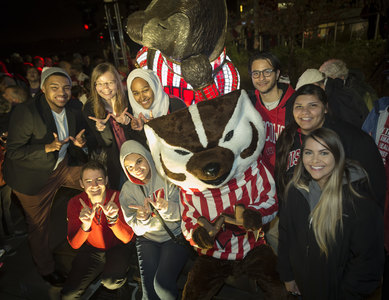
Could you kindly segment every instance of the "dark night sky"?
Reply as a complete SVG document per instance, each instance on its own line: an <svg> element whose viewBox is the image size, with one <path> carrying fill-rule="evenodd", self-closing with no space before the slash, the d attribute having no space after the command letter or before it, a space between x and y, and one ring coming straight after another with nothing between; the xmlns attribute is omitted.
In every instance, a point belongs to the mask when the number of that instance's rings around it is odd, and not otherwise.
<svg viewBox="0 0 389 300"><path fill-rule="evenodd" d="M5 41L8 43L24 41L29 42L40 40L44 38L67 38L86 35L82 27L82 22L81 13L76 4L75 0L56 0L46 1L42 0L40 1L7 1L6 8L2 12L1 25L2 31L2 46Z"/></svg>
<svg viewBox="0 0 389 300"><path fill-rule="evenodd" d="M106 40L108 43L108 33L104 27L104 0L39 0L37 1L7 1L4 8L1 10L2 16L0 19L1 36L0 43L0 54L4 56L14 52L25 54L39 55L39 53L30 53L36 51L51 51L64 48L64 51L71 46L71 51L77 48L77 44L81 48L85 46L81 41L90 40L97 43L100 30L106 33ZM87 32L83 27L82 10L80 7L80 2L84 2L89 7L95 7L94 18L96 22L96 30ZM121 0L119 4L125 6L134 1ZM126 14L127 10L120 8L121 13ZM125 14L121 17L127 17ZM143 1L147 3L150 1Z"/></svg>

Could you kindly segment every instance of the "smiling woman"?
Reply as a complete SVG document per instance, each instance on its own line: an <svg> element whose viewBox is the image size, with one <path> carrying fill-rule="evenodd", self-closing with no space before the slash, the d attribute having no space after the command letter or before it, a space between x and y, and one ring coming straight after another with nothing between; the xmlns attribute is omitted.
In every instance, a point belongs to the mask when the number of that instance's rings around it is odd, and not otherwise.
<svg viewBox="0 0 389 300"><path fill-rule="evenodd" d="M157 171L150 152L144 147L135 141L128 141L123 144L120 153L120 161L128 179L121 190L120 201L125 220L137 235L136 244L142 287L143 299L161 299L172 300L177 299L179 293L176 284L177 278L188 257L187 249L175 241L181 234L181 216L179 202L179 188L160 176Z"/></svg>
<svg viewBox="0 0 389 300"><path fill-rule="evenodd" d="M293 174L294 169L298 162L301 155L302 145L306 136L315 130L322 127L332 129L340 136L345 152L346 158L354 160L361 164L367 172L375 194L375 198L382 208L385 200L385 170L378 150L373 139L360 129L346 122L333 118L328 108L328 102L325 92L319 87L312 84L308 84L299 88L292 103L293 107L293 122L289 123L279 137L276 144L276 154L275 175L277 187L277 191L281 205L286 186Z"/></svg>
<svg viewBox="0 0 389 300"><path fill-rule="evenodd" d="M370 294L379 286L383 270L383 217L377 204L374 203L366 172L355 164L346 160L342 144L338 136L334 131L324 128L320 128L313 131L307 136L303 145L302 157L287 188L285 205L280 213L278 261L280 275L290 293L300 295L307 299L356 299Z"/></svg>
<svg viewBox="0 0 389 300"><path fill-rule="evenodd" d="M145 138L135 131L131 129L130 123L130 119L132 111L128 103L119 74L113 65L109 63L101 63L94 68L91 78L91 94L90 98L83 108L83 114L85 119L89 126L87 133L88 146L91 153L97 153L106 160L107 169L110 186L116 189L120 189L125 180L125 176L119 162L119 153L121 145L127 140L136 140L145 145Z"/></svg>
<svg viewBox="0 0 389 300"><path fill-rule="evenodd" d="M185 103L179 98L173 96L169 96L164 90L158 77L154 71L143 69L135 69L128 75L127 83L129 100L133 113L133 117L131 124L132 129L137 130L142 130L144 123L153 118L159 117L186 107Z"/></svg>

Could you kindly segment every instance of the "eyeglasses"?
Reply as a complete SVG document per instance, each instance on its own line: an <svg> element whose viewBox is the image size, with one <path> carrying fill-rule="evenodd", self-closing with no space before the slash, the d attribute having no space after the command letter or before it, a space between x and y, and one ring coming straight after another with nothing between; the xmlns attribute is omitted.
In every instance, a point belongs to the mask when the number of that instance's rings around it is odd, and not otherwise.
<svg viewBox="0 0 389 300"><path fill-rule="evenodd" d="M112 80L114 81L102 82L96 82L95 85L97 88L103 88L107 86L110 88L112 88L116 86L116 80Z"/></svg>
<svg viewBox="0 0 389 300"><path fill-rule="evenodd" d="M275 70L273 69L267 69L260 71L256 70L251 72L251 76L256 79L259 78L260 78L261 74L265 77L270 77L271 75Z"/></svg>

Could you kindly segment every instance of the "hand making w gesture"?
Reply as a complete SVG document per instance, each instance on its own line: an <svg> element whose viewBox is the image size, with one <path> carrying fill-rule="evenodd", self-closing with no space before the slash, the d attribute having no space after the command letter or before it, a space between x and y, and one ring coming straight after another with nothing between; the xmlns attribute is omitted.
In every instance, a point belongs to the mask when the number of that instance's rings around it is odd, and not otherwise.
<svg viewBox="0 0 389 300"><path fill-rule="evenodd" d="M132 119L134 117L129 113L127 112L128 108L125 108L121 114L117 115L113 113L111 116L119 123L124 125L128 125Z"/></svg>
<svg viewBox="0 0 389 300"><path fill-rule="evenodd" d="M83 208L81 209L80 213L79 218L81 221L82 222L81 227L84 231L88 231L90 228L93 221L93 219L95 215L96 209L98 206L98 204L94 204L91 209L80 197L79 200Z"/></svg>
<svg viewBox="0 0 389 300"><path fill-rule="evenodd" d="M154 202L152 198L147 198L145 199L149 199L149 203L154 206L157 210L166 211L168 208L168 201L163 198L165 197L161 197L162 189L161 189L157 191L156 199Z"/></svg>
<svg viewBox="0 0 389 300"><path fill-rule="evenodd" d="M114 192L109 202L105 205L98 204L101 208L106 217L113 219L117 217L118 216L119 208L117 205L114 201L116 194L116 192Z"/></svg>
<svg viewBox="0 0 389 300"><path fill-rule="evenodd" d="M54 131L53 133L54 139L50 144L46 144L45 147L45 152L47 153L57 151L59 151L63 145L69 142L69 137L68 137L65 139L60 141L58 138L58 136Z"/></svg>
<svg viewBox="0 0 389 300"><path fill-rule="evenodd" d="M76 146L82 148L85 146L86 142L85 135L84 136L85 129L82 129L76 136L76 137L69 136L69 138L73 143Z"/></svg>
<svg viewBox="0 0 389 300"><path fill-rule="evenodd" d="M103 132L106 127L106 124L111 116L112 116L109 112L107 116L105 119L101 119L90 116L88 116L88 118L96 122L96 129L101 132L102 130Z"/></svg>
<svg viewBox="0 0 389 300"><path fill-rule="evenodd" d="M148 119L142 114L144 113L139 113L138 118L131 116L131 128L134 130L140 131L143 129L143 125L153 119L153 116L151 110L150 112L150 118ZM127 114L129 114L128 112Z"/></svg>
<svg viewBox="0 0 389 300"><path fill-rule="evenodd" d="M144 204L143 206L139 205L129 205L128 207L132 209L136 209L137 211L137 213L136 218L139 220L146 220L150 217L151 211L149 204L150 200L148 197L144 199Z"/></svg>

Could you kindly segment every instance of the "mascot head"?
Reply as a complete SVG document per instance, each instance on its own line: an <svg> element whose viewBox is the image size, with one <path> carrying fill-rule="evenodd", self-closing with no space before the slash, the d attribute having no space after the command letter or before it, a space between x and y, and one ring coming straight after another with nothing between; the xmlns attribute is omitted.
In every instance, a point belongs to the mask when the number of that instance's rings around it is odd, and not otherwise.
<svg viewBox="0 0 389 300"><path fill-rule="evenodd" d="M137 11L129 16L127 22L127 33L132 40L144 46L151 48L160 50L165 56L177 61L181 61L193 55L203 54L212 61L219 56L224 47L227 25L227 9L225 0L153 0L144 11Z"/></svg>
<svg viewBox="0 0 389 300"><path fill-rule="evenodd" d="M165 116L157 118L145 124L145 131L157 170L170 181L184 189L197 189L201 191L207 189L218 188L224 185L231 179L242 174L252 163L256 161L263 148L265 140L265 131L262 118L252 105L245 90L238 90L209 101L205 101Z"/></svg>

